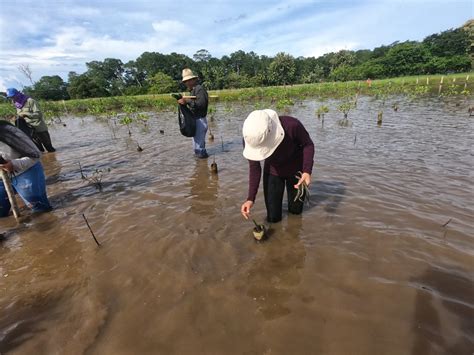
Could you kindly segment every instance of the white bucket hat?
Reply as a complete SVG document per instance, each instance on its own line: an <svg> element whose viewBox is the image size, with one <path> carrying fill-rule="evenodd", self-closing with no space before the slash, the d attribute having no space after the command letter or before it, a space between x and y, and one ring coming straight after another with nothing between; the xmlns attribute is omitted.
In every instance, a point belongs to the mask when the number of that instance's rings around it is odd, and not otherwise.
<svg viewBox="0 0 474 355"><path fill-rule="evenodd" d="M275 111L268 109L263 110L256 110L250 113L244 122L242 130L245 144L243 155L246 159L257 161L265 160L267 158L274 152L283 139L285 134L277 113Z"/></svg>
<svg viewBox="0 0 474 355"><path fill-rule="evenodd" d="M197 78L197 76L193 74L192 70L187 68L186 68L182 70L182 82L184 82L191 79L196 78Z"/></svg>

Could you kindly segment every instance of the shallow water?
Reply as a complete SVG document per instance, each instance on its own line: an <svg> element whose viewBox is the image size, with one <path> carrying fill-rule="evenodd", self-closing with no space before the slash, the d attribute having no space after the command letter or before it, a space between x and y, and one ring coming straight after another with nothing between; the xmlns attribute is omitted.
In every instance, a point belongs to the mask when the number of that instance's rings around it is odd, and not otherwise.
<svg viewBox="0 0 474 355"><path fill-rule="evenodd" d="M43 156L53 213L25 217L18 226L12 217L0 221L5 237L0 243L0 353L27 354L469 354L474 350L474 319L473 156L472 151L474 118L467 115L468 102L461 99L408 101L396 97L386 104L382 127L375 125L380 103L371 98L362 98L356 109L348 114L353 125L341 128L337 122L341 116L331 103L323 124L313 113L321 103L310 100L297 103L288 113L302 120L313 138L316 149L311 199L302 216L285 216L281 223L272 225L269 241L254 243L251 223L242 219L239 209L247 194L247 162L243 159L240 132L244 117L252 110L252 105L218 105L214 121L209 123L216 138L208 147L219 168L218 178L209 173L209 162L194 159L190 140L178 134L175 112L152 114L148 127L133 125L131 139L125 127L109 125L92 117L67 119L49 129L58 152ZM101 175L102 191L80 177L79 161L86 176ZM262 223L265 216L261 190L252 215ZM102 246L97 248L82 217L84 213ZM389 108L395 99L401 106L397 113ZM136 142L145 150L137 153Z"/></svg>

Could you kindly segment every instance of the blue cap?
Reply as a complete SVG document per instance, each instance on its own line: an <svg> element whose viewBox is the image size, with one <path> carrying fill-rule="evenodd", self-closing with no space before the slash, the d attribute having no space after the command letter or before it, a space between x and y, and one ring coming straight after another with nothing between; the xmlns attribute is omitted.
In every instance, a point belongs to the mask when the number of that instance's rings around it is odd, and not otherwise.
<svg viewBox="0 0 474 355"><path fill-rule="evenodd" d="M18 92L18 90L14 88L9 88L6 90L6 94L7 98L9 98L15 96Z"/></svg>

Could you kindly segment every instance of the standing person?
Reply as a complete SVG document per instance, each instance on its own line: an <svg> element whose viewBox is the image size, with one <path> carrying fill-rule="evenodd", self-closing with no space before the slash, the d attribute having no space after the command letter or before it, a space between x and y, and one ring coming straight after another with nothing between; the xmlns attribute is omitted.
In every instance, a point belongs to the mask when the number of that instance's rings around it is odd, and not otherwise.
<svg viewBox="0 0 474 355"><path fill-rule="evenodd" d="M38 104L35 100L13 88L8 88L5 95L12 100L16 108L18 117L16 121L16 126L28 134L30 131L31 137L41 152L45 149L49 152L55 152L55 149L52 145L47 126L43 118L43 115Z"/></svg>
<svg viewBox="0 0 474 355"><path fill-rule="evenodd" d="M46 194L46 187L44 171L40 161L41 153L28 136L19 129L8 122L0 120L0 157L2 158L0 162L0 168L15 175L12 178L12 185L28 207L29 207L35 212L40 212L49 211L52 209ZM3 182L0 181L0 217L7 217L11 207Z"/></svg>
<svg viewBox="0 0 474 355"><path fill-rule="evenodd" d="M190 92L190 96L195 96L195 99L190 99L182 98L178 100L178 103L182 105L187 105L193 114L196 120L196 132L193 138L194 153L199 158L208 158L208 154L205 148L205 138L208 128L207 118L208 102L208 94L206 90L202 85L198 83L198 78L190 69L186 68L182 72L182 81Z"/></svg>
<svg viewBox="0 0 474 355"><path fill-rule="evenodd" d="M243 125L244 149L243 154L249 161L249 184L247 201L241 205L241 213L247 220L250 215L250 211L254 204L260 182L262 169L260 161L264 160L263 177L263 183L265 202L267 213L267 222L274 223L282 220L282 204L284 191L286 186L289 212L293 214L302 214L304 197L295 200L298 186L305 182L308 186L311 182L314 153L314 145L308 133L303 125L298 119L288 116L279 116L274 110L266 109L250 112ZM301 178L296 178L297 173L301 171Z"/></svg>

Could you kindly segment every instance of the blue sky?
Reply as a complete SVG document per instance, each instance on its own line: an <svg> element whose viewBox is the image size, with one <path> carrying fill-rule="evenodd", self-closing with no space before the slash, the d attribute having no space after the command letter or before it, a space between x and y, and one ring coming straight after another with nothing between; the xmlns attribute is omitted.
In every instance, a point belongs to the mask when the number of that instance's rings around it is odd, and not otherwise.
<svg viewBox="0 0 474 355"><path fill-rule="evenodd" d="M0 91L6 87L28 85L28 79L17 69L20 64L29 66L36 81L43 75L61 75L66 81L68 72L84 73L86 62L108 58L118 58L125 62L136 59L144 51L154 51L166 54L173 52L182 53L191 56L200 49L206 49L216 58L240 50L273 56L280 51L296 56L318 56L343 49L370 49L396 41L421 40L428 35L461 26L469 19L474 17L473 0L433 0L429 1L413 0L310 1L300 0L273 1L243 0L239 1L221 0L181 1L143 0L62 1L58 0L0 0Z"/></svg>

